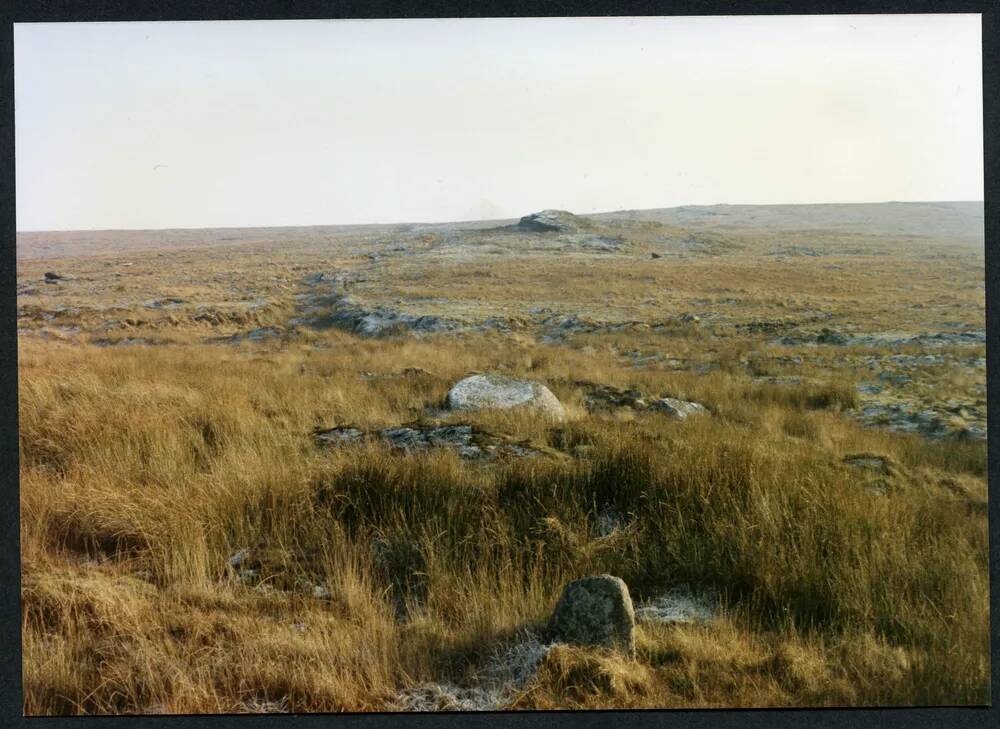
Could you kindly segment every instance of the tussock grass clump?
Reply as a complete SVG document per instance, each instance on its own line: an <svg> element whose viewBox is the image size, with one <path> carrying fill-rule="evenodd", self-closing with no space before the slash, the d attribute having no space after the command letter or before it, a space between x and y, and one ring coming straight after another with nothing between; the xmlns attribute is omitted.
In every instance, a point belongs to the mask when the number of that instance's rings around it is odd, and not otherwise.
<svg viewBox="0 0 1000 729"><path fill-rule="evenodd" d="M624 658L617 654L558 645L548 651L540 665L533 690L549 694L553 706L558 706L568 699L571 707L585 707L597 701L611 701L618 705L628 706L638 697L651 693L654 689L653 675L646 666Z"/></svg>

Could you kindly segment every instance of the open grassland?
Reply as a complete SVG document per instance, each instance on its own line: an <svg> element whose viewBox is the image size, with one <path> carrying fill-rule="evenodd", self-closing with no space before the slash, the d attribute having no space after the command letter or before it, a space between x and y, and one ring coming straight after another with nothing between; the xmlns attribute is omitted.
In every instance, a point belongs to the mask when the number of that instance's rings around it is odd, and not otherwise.
<svg viewBox="0 0 1000 729"><path fill-rule="evenodd" d="M986 703L990 700L984 371L982 250L966 241L833 232L685 229L672 219L616 226L589 221L568 237L530 235L506 228L425 227L322 232L315 240L256 237L200 248L168 247L111 254L100 240L80 234L99 255L19 260L19 394L25 710L26 714L404 710L408 709L828 706ZM623 578L639 611L636 660L603 650L541 643L547 619L568 580L601 572ZM333 447L316 441L317 430L349 425L368 430L408 424L465 424L531 449L533 456L470 461L445 448L405 454L376 441ZM543 381L566 407L565 423L524 412L452 412L442 408L450 385L476 371ZM656 412L588 407L596 385L701 402L710 414L677 421ZM678 590L708 606L698 621L664 623L643 611ZM934 410L933 433L910 432L894 406ZM587 250L620 234L620 250ZM357 320L335 318L347 306L361 308ZM330 294L313 274L336 274ZM873 428L866 407L890 420ZM65 277L46 285L45 270Z"/></svg>
<svg viewBox="0 0 1000 729"><path fill-rule="evenodd" d="M113 350L31 343L22 348L21 434L26 710L30 712L244 711L269 700L295 711L380 710L402 688L427 682L470 682L496 648L543 624L563 584L576 576L607 571L624 577L636 600L653 597L675 583L719 592L724 609L706 625L639 625L639 662L577 650L560 651L512 701L517 707L716 706L985 702L988 678L985 453L981 445L866 431L838 415L839 399L743 384L724 374L635 373L603 358L504 341L359 343L348 335L332 335L329 349L219 352L208 347ZM476 467L445 451L401 458L373 446L364 452L319 450L311 430L341 422L380 426L413 420L461 374L488 368L544 379L579 417L562 426L511 416L480 416L479 423L554 449L553 456ZM649 416L586 416L570 377L580 376L696 398L711 407L715 417L680 424ZM261 557L254 585L237 582L226 563L232 553L249 546ZM843 457L872 452L892 463L890 474L859 475ZM594 522L608 507L629 518L621 530L595 535ZM434 374L364 379L360 371L392 376L409 366L422 366ZM330 599L315 599L301 584L326 586ZM397 599L414 605L403 621L393 613ZM378 560L371 545L384 544L390 559Z"/></svg>

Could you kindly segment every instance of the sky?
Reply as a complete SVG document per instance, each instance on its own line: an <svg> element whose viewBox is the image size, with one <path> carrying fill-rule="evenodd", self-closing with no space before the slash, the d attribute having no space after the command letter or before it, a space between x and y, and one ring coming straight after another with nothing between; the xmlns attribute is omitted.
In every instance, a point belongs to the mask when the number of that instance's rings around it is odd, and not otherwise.
<svg viewBox="0 0 1000 729"><path fill-rule="evenodd" d="M580 213L707 204L981 200L983 196L981 44L979 14L661 18L385 20L15 24L15 105L17 224L19 230L128 229L426 222L514 217L549 207Z"/></svg>

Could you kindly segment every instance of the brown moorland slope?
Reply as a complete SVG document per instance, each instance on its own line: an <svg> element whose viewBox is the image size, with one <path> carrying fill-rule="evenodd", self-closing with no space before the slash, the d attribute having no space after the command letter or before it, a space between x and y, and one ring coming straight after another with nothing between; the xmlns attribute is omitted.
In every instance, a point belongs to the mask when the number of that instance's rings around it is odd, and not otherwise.
<svg viewBox="0 0 1000 729"><path fill-rule="evenodd" d="M868 228L857 211L842 210L840 220L755 208L756 222L709 226L674 217L549 215L562 228L539 231L513 220L477 224L274 230L19 234L18 297L24 708L28 714L953 704L989 701L984 252L974 206L948 204L956 221L925 227L938 205L891 210ZM624 579L637 606L636 657L546 642L545 623L567 581L605 571ZM555 423L524 412L459 412L445 408L448 387L472 372L492 372L544 382L564 405L568 419ZM401 428L417 433L454 425L503 448L491 459L447 446L403 449L383 435L342 444L321 434ZM678 420L643 405L665 396L701 403L708 414Z"/></svg>

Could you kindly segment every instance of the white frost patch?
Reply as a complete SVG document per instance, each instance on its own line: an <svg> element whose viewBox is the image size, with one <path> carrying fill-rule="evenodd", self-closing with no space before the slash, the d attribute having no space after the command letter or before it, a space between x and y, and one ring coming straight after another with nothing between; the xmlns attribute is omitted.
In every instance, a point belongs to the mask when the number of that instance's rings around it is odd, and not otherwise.
<svg viewBox="0 0 1000 729"><path fill-rule="evenodd" d="M635 609L636 619L652 622L667 623L692 623L710 620L714 616L715 608L713 602L708 596L695 594L686 588L673 588L665 594L642 606Z"/></svg>
<svg viewBox="0 0 1000 729"><path fill-rule="evenodd" d="M493 655L482 675L483 682L490 684L499 684L519 690L534 676L538 666L550 648L552 644L543 644L532 633L526 633L521 642L507 644Z"/></svg>
<svg viewBox="0 0 1000 729"><path fill-rule="evenodd" d="M423 683L400 691L389 704L388 709L392 711L415 712L454 711L488 711L501 709L500 698L491 692L481 688L464 688L449 684Z"/></svg>
<svg viewBox="0 0 1000 729"><path fill-rule="evenodd" d="M289 712L287 697L282 697L276 701L267 700L256 697L253 697L241 704L241 713L270 714Z"/></svg>
<svg viewBox="0 0 1000 729"><path fill-rule="evenodd" d="M515 698L517 692L533 678L539 664L549 650L550 645L541 643L534 635L527 633L522 641L506 645L495 653L479 676L479 685L471 687L462 687L446 683L423 683L400 691L389 704L389 710L414 712L451 711L490 711L501 710Z"/></svg>

